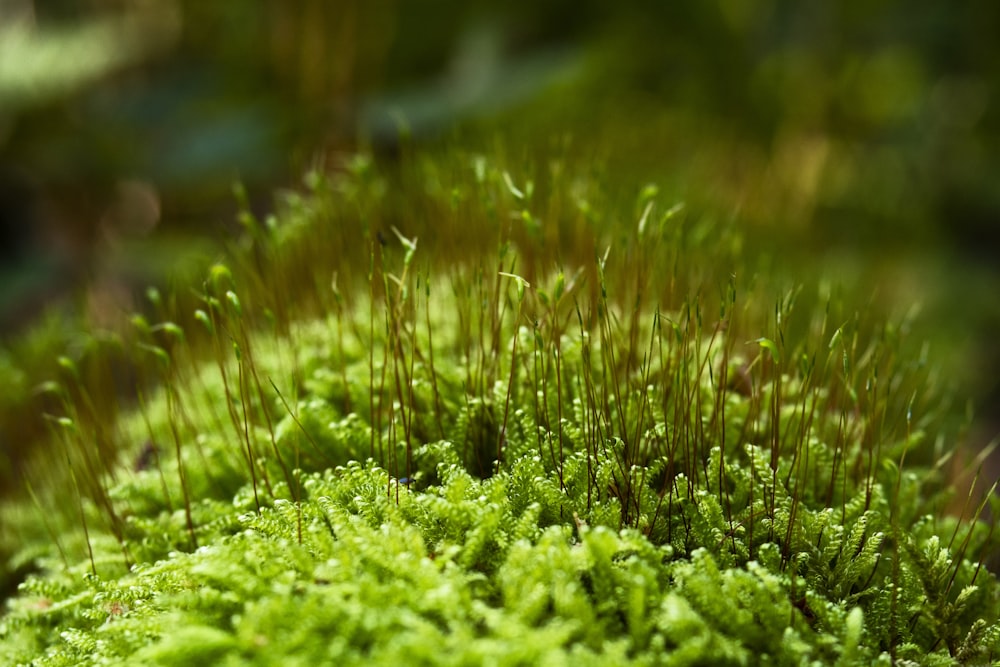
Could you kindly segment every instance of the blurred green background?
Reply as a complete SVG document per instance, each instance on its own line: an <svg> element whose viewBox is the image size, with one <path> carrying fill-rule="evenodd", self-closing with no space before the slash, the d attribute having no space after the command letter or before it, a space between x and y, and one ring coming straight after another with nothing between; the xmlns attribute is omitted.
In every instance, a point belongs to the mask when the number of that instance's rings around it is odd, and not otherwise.
<svg viewBox="0 0 1000 667"><path fill-rule="evenodd" d="M347 153L362 146L389 160L401 150L436 150L455 141L488 146L495 135L527 154L561 142L574 144L584 158L599 157L605 177L636 185L654 180L680 201L734 216L792 279L820 267L902 311L919 301L932 328L933 353L978 412L973 442L985 442L1000 430L1000 104L998 100L1000 3L990 0L944 3L927 0L680 0L673 2L382 0L286 0L280 3L248 3L241 0L0 0L0 368L5 385L0 396L0 479L13 480L22 451L39 436L45 400L32 387L56 373L56 359L82 325L113 328L126 322L147 284L166 285L177 268L206 256L237 231L232 184L244 182L252 210L267 213L275 187L295 187L306 168L335 168Z"/></svg>

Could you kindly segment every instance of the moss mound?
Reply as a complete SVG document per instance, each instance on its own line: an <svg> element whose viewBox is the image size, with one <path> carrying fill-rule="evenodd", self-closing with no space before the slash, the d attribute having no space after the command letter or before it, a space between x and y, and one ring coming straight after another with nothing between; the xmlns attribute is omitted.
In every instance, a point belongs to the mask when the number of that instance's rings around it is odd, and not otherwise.
<svg viewBox="0 0 1000 667"><path fill-rule="evenodd" d="M1000 652L997 578L982 565L994 544L991 526L979 520L992 494L968 489L964 521L944 514L953 493L942 471L955 449L952 416L934 368L911 339L912 318L869 316L857 287L832 288L821 270L804 282L785 283L768 254L733 221L689 211L648 184L610 193L573 160L507 170L479 156L452 153L448 158L409 158L392 168L358 157L332 176L309 175L305 193L285 195L278 216L261 222L244 213L245 237L224 264L213 265L192 296L154 297L126 332L100 333L62 362L65 377L48 387L62 411L51 416L55 442L31 480L29 500L5 505L3 526L12 572L30 571L0 622L0 655L5 664L672 664L984 664ZM99 363L108 346L128 357L138 399L129 407L116 398Z"/></svg>

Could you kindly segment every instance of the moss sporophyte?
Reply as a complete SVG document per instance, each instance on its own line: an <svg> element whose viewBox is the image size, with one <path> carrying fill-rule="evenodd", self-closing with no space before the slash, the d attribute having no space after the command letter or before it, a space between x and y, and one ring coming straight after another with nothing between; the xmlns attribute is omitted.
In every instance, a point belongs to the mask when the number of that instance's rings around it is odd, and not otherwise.
<svg viewBox="0 0 1000 667"><path fill-rule="evenodd" d="M974 483L961 518L943 512L950 493L945 464L956 449L949 406L935 370L907 336L912 320L858 309L863 298L813 275L785 288L734 223L666 202L655 187L636 187L638 198L604 190L571 164L493 165L483 157L452 154L383 167L368 159L332 175L309 174L305 191L283 197L278 215L263 223L244 212L245 236L227 257L171 300L154 293L128 331L90 333L96 342L66 355L60 380L47 386L60 408L51 415L52 439L29 478L25 498L2 507L9 572L25 573L0 622L0 662L13 665L176 664L838 664L987 664L1000 658L1000 586L983 563L996 546L991 523L980 520L995 496ZM115 397L96 368L110 346L121 351L135 380L132 401Z"/></svg>

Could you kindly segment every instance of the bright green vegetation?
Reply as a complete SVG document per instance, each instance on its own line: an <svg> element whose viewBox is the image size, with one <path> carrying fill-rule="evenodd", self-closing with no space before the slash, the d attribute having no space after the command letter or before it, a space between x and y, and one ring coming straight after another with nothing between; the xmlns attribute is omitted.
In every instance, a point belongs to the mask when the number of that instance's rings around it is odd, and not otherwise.
<svg viewBox="0 0 1000 667"><path fill-rule="evenodd" d="M64 380L48 388L59 410L51 415L54 442L31 480L31 501L4 507L3 528L13 571L30 571L0 622L0 662L32 665L449 664L983 664L1000 659L1000 585L983 563L996 546L991 527L978 519L992 496L979 482L956 498L946 473L959 446L943 383L910 315L877 317L853 290L811 275L788 284L737 223L683 207L649 184L612 192L583 161L555 158L535 166L454 153L439 159L407 157L391 168L358 157L330 177L309 176L305 193L285 196L278 217L261 222L244 213L244 243L196 284L165 298L156 292L127 335L94 335L63 360ZM133 406L119 409L108 359L126 358L140 388ZM966 519L952 518L944 507L956 500Z"/></svg>

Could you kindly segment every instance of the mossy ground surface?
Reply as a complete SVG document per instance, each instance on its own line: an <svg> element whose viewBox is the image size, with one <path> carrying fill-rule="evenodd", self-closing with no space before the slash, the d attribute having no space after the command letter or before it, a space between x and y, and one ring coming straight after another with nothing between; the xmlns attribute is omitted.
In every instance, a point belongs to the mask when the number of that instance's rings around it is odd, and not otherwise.
<svg viewBox="0 0 1000 667"><path fill-rule="evenodd" d="M1000 656L1000 585L983 563L995 543L991 527L978 519L991 495L971 489L963 521L947 516L947 464L957 447L942 381L906 314L873 313L823 275L785 284L772 256L760 253L732 220L687 210L649 184L610 193L580 162L553 160L514 168L472 154L445 158L404 157L402 166L384 169L361 157L330 176L310 175L304 193L286 195L278 217L259 222L246 212L243 244L199 283L171 298L153 294L127 334L93 337L63 361L64 381L48 387L61 409L51 416L54 441L30 484L30 500L4 507L4 541L17 546L10 570L31 570L0 621L0 660L5 664L315 665L320 664L985 664ZM116 399L100 363L109 348L132 360L136 398L129 407Z"/></svg>

